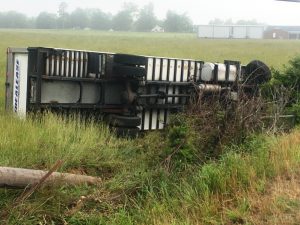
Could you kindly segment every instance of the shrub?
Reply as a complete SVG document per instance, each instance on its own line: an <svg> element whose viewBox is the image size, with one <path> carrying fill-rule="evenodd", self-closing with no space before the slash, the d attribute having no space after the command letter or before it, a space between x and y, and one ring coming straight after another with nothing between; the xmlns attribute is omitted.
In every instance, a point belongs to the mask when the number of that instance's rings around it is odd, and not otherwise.
<svg viewBox="0 0 300 225"><path fill-rule="evenodd" d="M268 97L275 98L279 103L285 101L284 106L284 113L294 114L296 117L296 121L299 125L300 121L300 93L299 95L300 87L300 55L289 61L288 65L284 67L283 71L273 70L273 76L271 82L267 86L268 93ZM285 96L280 95L281 92Z"/></svg>

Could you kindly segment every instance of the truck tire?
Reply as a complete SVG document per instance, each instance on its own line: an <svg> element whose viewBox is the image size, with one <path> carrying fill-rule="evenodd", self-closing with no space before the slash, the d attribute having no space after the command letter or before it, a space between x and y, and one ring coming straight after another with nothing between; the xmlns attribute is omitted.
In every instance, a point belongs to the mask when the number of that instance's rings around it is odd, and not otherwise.
<svg viewBox="0 0 300 225"><path fill-rule="evenodd" d="M113 127L114 131L118 138L119 137L124 137L135 138L139 135L140 131L140 129L136 127L132 128L134 127L127 128L123 127Z"/></svg>
<svg viewBox="0 0 300 225"><path fill-rule="evenodd" d="M108 124L115 127L136 127L140 125L141 123L141 118L139 117L134 116L134 117L125 116L114 114L110 114L106 116L106 119L105 119Z"/></svg>
<svg viewBox="0 0 300 225"><path fill-rule="evenodd" d="M147 58L142 56L131 55L127 54L115 54L114 57L114 62L116 63L128 65L132 65L145 66L147 62Z"/></svg>
<svg viewBox="0 0 300 225"><path fill-rule="evenodd" d="M123 65L119 64L115 64L114 66L113 64L113 74L114 76L118 76L128 78L141 78L145 76L146 76L146 72L145 68L132 66Z"/></svg>
<svg viewBox="0 0 300 225"><path fill-rule="evenodd" d="M252 60L246 67L246 72L245 83L249 85L258 85L267 82L271 79L271 72L269 68L266 64L261 61L257 60Z"/></svg>

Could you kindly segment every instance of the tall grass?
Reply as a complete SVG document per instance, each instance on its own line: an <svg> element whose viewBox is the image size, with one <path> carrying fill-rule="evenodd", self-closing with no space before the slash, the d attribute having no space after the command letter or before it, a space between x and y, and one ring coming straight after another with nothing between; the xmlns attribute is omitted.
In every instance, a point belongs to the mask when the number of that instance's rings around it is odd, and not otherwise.
<svg viewBox="0 0 300 225"><path fill-rule="evenodd" d="M249 139L244 145L238 148L234 147L217 161L210 162L201 167L194 168L188 173L183 176L176 182L170 182L172 178L153 181L144 187L144 195L142 195L130 205L126 208L130 213L126 215L127 221L133 221L132 224L210 224L252 223L249 216L253 210L247 198L249 193L258 193L262 194L267 192L267 181L281 175L291 174L291 170L299 169L300 161L300 134L298 129L292 133L280 138L270 137L266 138L261 136ZM124 216L122 213L122 218L117 218L123 220ZM243 153L241 153L241 148L244 148Z"/></svg>
<svg viewBox="0 0 300 225"><path fill-rule="evenodd" d="M29 117L25 120L20 119L5 113L0 113L0 120L5 122L0 123L0 165L7 166L36 167L47 168L57 160L62 159L66 161L65 167L70 164L74 165L78 165L86 160L95 161L100 160L103 156L103 152L108 151L107 146L114 146L111 142L119 142L110 136L108 128L100 123L89 122L88 125L82 122L79 117L74 116L74 118L68 119L48 113L37 118Z"/></svg>
<svg viewBox="0 0 300 225"><path fill-rule="evenodd" d="M0 190L0 196L2 200L0 204L0 211L6 212L5 221L11 224L21 223L30 224L45 221L61 224L65 221L71 224L224 224L240 222L251 222L249 218L252 209L247 196L251 193L267 193L267 182L280 175L291 174L300 166L300 131L296 130L290 134L281 137L269 136L253 136L248 138L243 145L237 145L228 146L225 153L219 159L209 161L204 164L188 164L182 161L177 161L187 166L167 171L163 164L165 155L170 143L166 139L169 134L157 132L151 133L138 140L123 140L117 139L109 132L105 126L92 123L84 124L76 118L70 120L51 114L47 114L39 120L29 118L26 122L8 116L7 126L1 126L1 154L0 161L2 165L10 165L46 169L58 159L66 160L64 166L61 170L79 173L86 173L102 177L104 181L99 187L88 187L84 186L75 188L65 187L57 189L45 188L35 193L25 204L11 207L14 198L22 193L18 191ZM20 134L14 131L21 129Z"/></svg>

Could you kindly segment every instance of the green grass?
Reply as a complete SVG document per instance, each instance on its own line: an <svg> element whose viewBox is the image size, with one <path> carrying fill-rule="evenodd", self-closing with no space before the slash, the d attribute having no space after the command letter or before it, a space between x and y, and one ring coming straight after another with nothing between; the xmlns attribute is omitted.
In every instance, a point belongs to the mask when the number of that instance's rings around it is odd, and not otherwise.
<svg viewBox="0 0 300 225"><path fill-rule="evenodd" d="M96 187L88 187L84 186L75 188L65 187L51 189L47 188L38 191L29 199L24 204L11 208L14 198L20 195L22 191L0 190L1 203L0 208L9 214L5 217L9 224L35 224L44 220L59 224L65 221L71 224L217 224L246 220L251 208L245 199L246 193L252 190L261 193L265 193L266 189L265 185L266 181L278 175L288 173L299 166L300 160L300 133L297 129L291 134L281 138L269 137L252 137L241 146L233 146L217 161L211 161L202 166L196 164L178 172L168 173L163 168L164 152L168 147L166 136L159 133L151 133L142 140L122 140L114 138L104 126L92 123L84 124L76 118L68 120L49 114L43 118L42 122L30 118L26 121L21 121L9 116L5 115L6 125L1 125L1 152L0 161L2 165L19 166L44 169L49 167L58 159L62 159L66 162L61 170L71 172L86 173L104 178L104 183ZM86 196L82 205L76 206L82 195Z"/></svg>
<svg viewBox="0 0 300 225"><path fill-rule="evenodd" d="M131 33L113 32L83 31L37 30L0 30L1 41L0 48L2 55L7 47L45 46L66 48L85 49L98 51L119 52L170 57L191 58L199 59L207 61L222 61L225 59L240 60L244 63L248 63L252 59L260 59L272 66L276 67L280 67L292 57L300 53L300 41L274 40L213 40L197 39L196 34L148 33ZM1 64L4 56L1 55Z"/></svg>
<svg viewBox="0 0 300 225"><path fill-rule="evenodd" d="M300 41L237 40L201 40L190 34L157 34L84 31L14 30L0 30L1 41L0 46L0 115L0 166L9 166L42 169L47 169L59 159L65 160L60 171L89 174L103 178L103 183L95 187L82 186L74 188L70 187L46 188L39 190L24 203L13 207L13 200L23 191L0 189L0 222L11 224L62 224L66 222L70 224L226 224L244 221L250 223L248 216L251 210L246 193L265 193L267 181L281 174L289 173L299 167L300 155L300 131L296 130L291 134L279 138L260 136L248 139L242 146L227 146L226 152L217 160L212 160L203 165L202 163L189 163L177 159L174 171L166 170L165 163L166 153L174 147L170 144L168 132L153 132L140 139L132 140L123 140L115 138L105 125L93 121L83 122L76 116L70 119L51 114L40 116L29 116L26 121L18 119L4 111L5 52L7 47L46 46L163 56L170 57L193 58L211 61L222 61L226 59L236 59L246 63L254 59L260 59L272 66L279 68L293 56L300 53ZM201 147L192 144L192 135L186 148L190 151Z"/></svg>

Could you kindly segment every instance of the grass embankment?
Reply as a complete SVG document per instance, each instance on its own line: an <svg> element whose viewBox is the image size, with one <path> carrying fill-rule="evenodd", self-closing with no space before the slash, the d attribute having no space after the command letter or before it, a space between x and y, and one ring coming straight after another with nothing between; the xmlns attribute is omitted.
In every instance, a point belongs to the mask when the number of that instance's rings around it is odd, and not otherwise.
<svg viewBox="0 0 300 225"><path fill-rule="evenodd" d="M148 133L144 138L133 140L121 140L114 137L105 126L94 122L84 123L76 117L71 121L49 114L41 119L28 118L25 122L3 112L4 100L4 89L0 88L1 92L0 99L0 165L41 169L48 169L58 159L64 160L64 164L60 171L88 174L103 177L103 183L97 187L89 187L83 186L75 188L67 187L41 189L22 204L13 207L13 200L23 192L16 190L0 190L0 208L2 224L52 224L198 224L259 223L266 218L273 225L277 219L272 217L272 213L284 215L286 208L294 210L299 206L297 201L289 196L283 196L280 192L272 191L274 198L270 200L263 196L270 195L270 183L278 176L291 176L299 169L300 131L296 130L290 134L277 138L272 136L266 137L259 136L250 138L241 146L221 146L226 153L214 160L190 160L190 151L203 150L203 146L193 140L194 134L192 130L185 147L188 151L181 151L184 161L177 157L172 158L170 167L166 160L175 147L169 131ZM201 59L221 62L225 59L238 59L245 63L257 57L278 68L291 57L300 52L296 47L300 42L277 41L223 40L198 40L193 35L108 33L75 31L39 31L1 30L0 57L0 87L4 87L5 61L5 49L9 46L47 46L117 52L121 52ZM255 212L260 212L263 207L263 213L255 217ZM200 136L208 135L200 132Z"/></svg>
<svg viewBox="0 0 300 225"><path fill-rule="evenodd" d="M298 169L300 164L300 131L296 130L290 134L279 138L258 136L250 138L242 145L227 147L226 152L218 159L207 161L204 165L202 162L188 163L175 157L171 168L166 169L165 160L172 143L169 133L153 133L146 135L143 139L131 140L122 140L114 138L105 127L94 124L86 125L76 119L69 121L48 114L42 121L33 120L21 121L5 115L6 123L1 125L0 133L1 143L1 152L0 159L1 165L10 166L18 166L43 169L48 168L58 159L62 159L66 162L61 170L78 173L85 173L103 177L103 183L97 187L76 187L46 188L38 191L29 199L22 204L12 207L12 202L23 191L7 190L0 190L0 204L1 212L5 212L2 219L9 224L36 224L44 221L62 224L66 221L70 224L204 224L253 223L265 218L272 222L277 220L269 214L263 214L259 219L254 213L261 211L257 201L269 192L269 182L279 176L284 175L292 176ZM265 204L265 212L281 211L285 212L283 206L298 207L300 203L281 194L268 202L274 207L266 211L271 205Z"/></svg>

